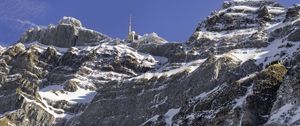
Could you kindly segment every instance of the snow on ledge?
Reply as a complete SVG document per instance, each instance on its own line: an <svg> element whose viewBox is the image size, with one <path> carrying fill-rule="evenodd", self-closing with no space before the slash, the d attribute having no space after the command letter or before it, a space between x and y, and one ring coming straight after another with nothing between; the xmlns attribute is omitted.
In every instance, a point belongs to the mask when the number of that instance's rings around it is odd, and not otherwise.
<svg viewBox="0 0 300 126"><path fill-rule="evenodd" d="M168 77L175 74L182 72L186 70L190 73L196 70L202 63L206 61L206 59L201 59L197 60L194 60L196 61L189 62L178 68L169 70L169 71L162 72L159 70L158 70L154 72L148 72L140 75L136 77L131 78L130 80L137 79L151 79L153 77L158 77L158 78L162 76L166 76ZM163 68L162 66L161 70Z"/></svg>
<svg viewBox="0 0 300 126"><path fill-rule="evenodd" d="M149 122L153 122L158 120L159 116L160 115L156 115L152 117L142 124L139 126L142 126L148 123Z"/></svg>
<svg viewBox="0 0 300 126"><path fill-rule="evenodd" d="M277 123L285 125L294 125L292 124L300 120L300 110L299 106L294 105L290 103L289 103L287 104L286 104L280 108L276 111L270 114L271 115L267 123L268 124Z"/></svg>
<svg viewBox="0 0 300 126"><path fill-rule="evenodd" d="M300 42L291 42L287 41L284 39L279 39L270 43L270 45L266 47L262 48L252 48L236 49L224 54L224 56L228 56L238 61L242 61L242 63L247 61L251 59L255 60L257 65L262 65L263 69L264 68L271 63L275 61L279 61L284 62L289 60L293 57L295 52L297 52L299 47L300 47ZM292 44L294 46L290 47L284 47L288 44Z"/></svg>
<svg viewBox="0 0 300 126"><path fill-rule="evenodd" d="M57 85L53 85L46 87L40 90L39 93L43 100L43 98L44 98L55 101L65 100L71 103L90 103L96 94L97 93L96 91L86 90L78 87L78 90L74 92L62 91L63 90L63 86Z"/></svg>
<svg viewBox="0 0 300 126"><path fill-rule="evenodd" d="M166 112L164 116L165 118L166 126L172 126L173 117L178 114L181 108L176 108L178 109L169 109L167 113Z"/></svg>
<svg viewBox="0 0 300 126"><path fill-rule="evenodd" d="M59 25L71 25L79 27L82 27L82 23L77 19L73 17L69 17L65 16L59 21Z"/></svg>

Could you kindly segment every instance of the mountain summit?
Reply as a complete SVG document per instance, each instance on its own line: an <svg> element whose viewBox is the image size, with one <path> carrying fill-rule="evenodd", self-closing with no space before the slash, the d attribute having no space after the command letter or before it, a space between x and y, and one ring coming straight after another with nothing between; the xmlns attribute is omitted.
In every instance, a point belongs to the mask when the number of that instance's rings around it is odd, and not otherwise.
<svg viewBox="0 0 300 126"><path fill-rule="evenodd" d="M44 28L36 27L26 31L17 43L9 47L0 47L0 125L7 126L138 126L208 126L212 125L221 126L252 126L261 125L267 126L300 125L300 120L299 87L300 57L300 6L296 4L289 8L285 8L273 0L233 0L224 2L222 8L213 12L203 21L199 23L196 29L187 42L183 43L172 43L160 37L155 33L130 36L128 40L115 39L96 31L87 28L77 19L70 17L64 17L55 25L50 25ZM129 33L134 33L130 28Z"/></svg>

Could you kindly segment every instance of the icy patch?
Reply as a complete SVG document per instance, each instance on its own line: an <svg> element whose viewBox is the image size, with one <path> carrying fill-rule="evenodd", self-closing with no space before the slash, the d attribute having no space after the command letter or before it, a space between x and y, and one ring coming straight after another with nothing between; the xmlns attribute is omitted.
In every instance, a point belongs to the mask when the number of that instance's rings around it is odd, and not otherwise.
<svg viewBox="0 0 300 126"><path fill-rule="evenodd" d="M215 92L219 92L217 91L224 89L222 88L229 86L225 83L221 85L216 87L208 92L204 92L200 94L199 95L194 97L193 99L198 100L200 100L207 97L208 95L214 93Z"/></svg>
<svg viewBox="0 0 300 126"><path fill-rule="evenodd" d="M258 54L256 58L255 56L256 62L256 64L261 65L259 64L263 64L263 68L264 67L274 61L279 61L284 62L291 59L293 56L295 52L297 52L300 45L300 42L292 42L284 41L284 39L280 39L271 43L268 47L264 48L261 49L261 53ZM288 43L294 44L292 45L294 46L287 48L284 46Z"/></svg>
<svg viewBox="0 0 300 126"><path fill-rule="evenodd" d="M278 61L283 62L290 60L293 56L295 52L297 52L300 46L300 42L291 42L287 41L284 39L279 39L274 41L270 44L270 45L264 48L254 48L236 49L231 51L226 54L224 54L224 56L228 56L239 61L240 61L244 62L249 60L252 59L256 60L256 64L258 65L262 65L263 67L267 67L266 66L274 61ZM286 47L287 44L291 44L294 46L290 47Z"/></svg>
<svg viewBox="0 0 300 126"><path fill-rule="evenodd" d="M96 94L96 91L92 91L87 89L87 90L80 88L78 88L78 90L74 92L62 91L63 90L63 86L57 85L53 85L44 88L39 91L39 93L43 100L43 98L45 98L50 100L57 101L63 100L67 101L71 103L90 103Z"/></svg>
<svg viewBox="0 0 300 126"><path fill-rule="evenodd" d="M152 117L142 124L141 125L141 126L147 124L149 122L154 122L158 120L159 116L160 115L156 115Z"/></svg>
<svg viewBox="0 0 300 126"><path fill-rule="evenodd" d="M281 14L285 13L285 8L277 7L267 7L267 8L269 12L269 13L276 14Z"/></svg>
<svg viewBox="0 0 300 126"><path fill-rule="evenodd" d="M267 124L276 123L290 125L300 120L300 110L299 106L296 106L290 103L289 103L285 105L281 107L281 108L274 112L270 114L271 116L268 121Z"/></svg>
<svg viewBox="0 0 300 126"><path fill-rule="evenodd" d="M271 32L275 31L277 29L282 28L286 26L291 25L299 21L300 21L300 18L299 18L295 20L290 22L283 22L285 23L281 22L277 23L271 25L265 29L266 31L270 33Z"/></svg>
<svg viewBox="0 0 300 126"><path fill-rule="evenodd" d="M252 59L256 57L256 56L259 52L260 51L254 48L250 48L248 49L237 49L233 50L228 53L224 54L224 56L227 56L239 61L242 61L242 63L248 61L250 59Z"/></svg>
<svg viewBox="0 0 300 126"><path fill-rule="evenodd" d="M242 83L247 80L253 78L257 75L258 72L255 72L255 73L247 75L248 76L244 77L237 81L237 83Z"/></svg>
<svg viewBox="0 0 300 126"><path fill-rule="evenodd" d="M246 95L241 97L237 99L235 99L236 104L233 106L232 110L238 107L242 107L246 101L246 98L251 95L253 94L253 83L251 86L247 88L247 92Z"/></svg>
<svg viewBox="0 0 300 126"><path fill-rule="evenodd" d="M167 111L169 112L165 113L164 117L165 117L166 126L172 126L172 121L174 116L179 113L180 109L181 108L176 108L178 109L171 109Z"/></svg>

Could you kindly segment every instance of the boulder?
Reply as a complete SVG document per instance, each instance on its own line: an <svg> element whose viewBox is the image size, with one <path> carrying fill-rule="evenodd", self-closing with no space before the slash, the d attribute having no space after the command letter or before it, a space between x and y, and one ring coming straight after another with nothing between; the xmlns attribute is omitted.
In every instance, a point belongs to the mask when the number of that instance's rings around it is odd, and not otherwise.
<svg viewBox="0 0 300 126"><path fill-rule="evenodd" d="M78 90L77 84L78 86L79 82L73 80L69 80L65 83L64 88L64 90L72 92L74 92Z"/></svg>

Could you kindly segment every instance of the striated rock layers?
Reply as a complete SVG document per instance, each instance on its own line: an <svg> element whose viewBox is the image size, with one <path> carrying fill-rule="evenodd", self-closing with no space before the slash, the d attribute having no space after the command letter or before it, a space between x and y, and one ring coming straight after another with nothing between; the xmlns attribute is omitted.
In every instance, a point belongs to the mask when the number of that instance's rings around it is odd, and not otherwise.
<svg viewBox="0 0 300 126"><path fill-rule="evenodd" d="M48 45L53 45L59 47L66 47L64 48L75 46L81 46L89 44L98 44L102 41L106 41L111 38L107 36L95 31L88 29L84 28L79 20L76 19L71 17L63 17L59 22L58 26L50 25L49 24L48 28L38 28L40 27L30 29L25 33L24 34L19 41L23 43L28 43L37 41L43 44Z"/></svg>

